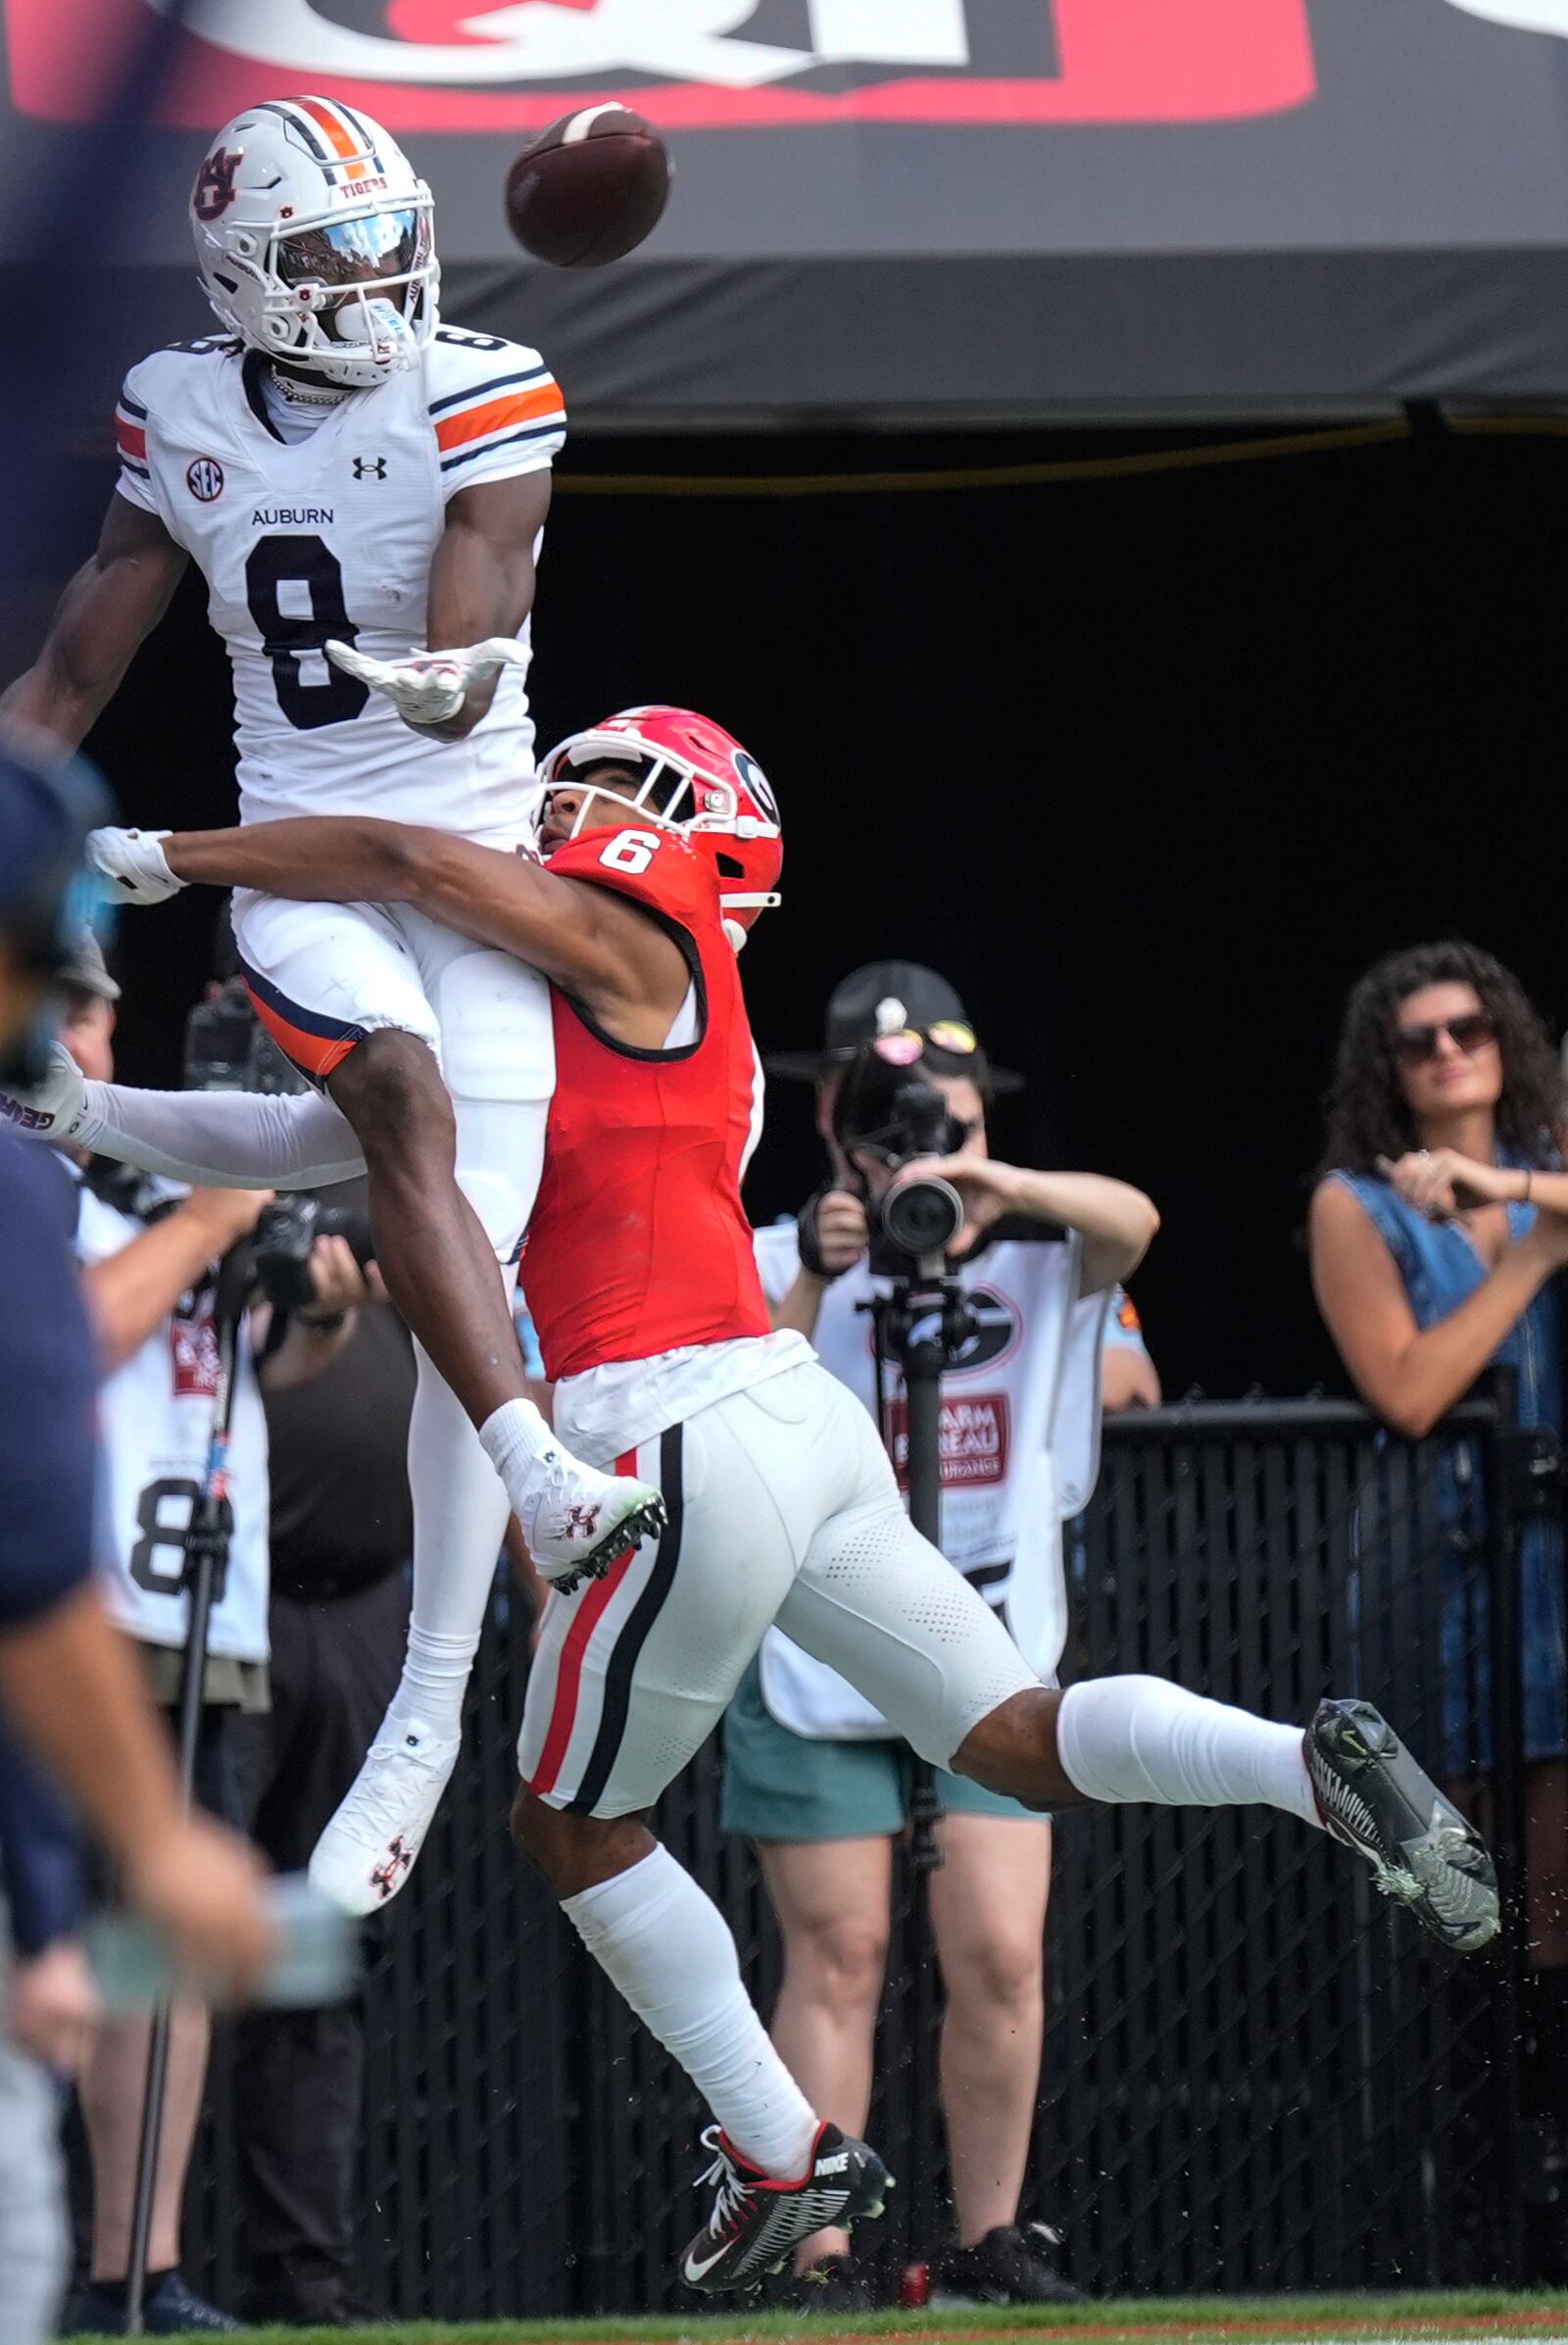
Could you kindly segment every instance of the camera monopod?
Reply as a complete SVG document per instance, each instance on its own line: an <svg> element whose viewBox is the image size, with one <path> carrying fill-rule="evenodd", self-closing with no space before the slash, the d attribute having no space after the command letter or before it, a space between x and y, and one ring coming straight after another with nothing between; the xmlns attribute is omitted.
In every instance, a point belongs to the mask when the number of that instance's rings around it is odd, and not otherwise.
<svg viewBox="0 0 1568 2345"><path fill-rule="evenodd" d="M228 1492L230 1444L241 1333L253 1284L252 1248L248 1239L225 1254L218 1271L213 1311L217 1360L211 1439L203 1477L183 1539L183 1583L190 1596L178 1696L178 1763L183 1800L191 1805L202 1719L212 1608L222 1585L233 1524ZM150 2235L167 2086L173 1995L166 1990L153 2009L136 2173L126 2289L126 2332L142 2333Z"/></svg>
<svg viewBox="0 0 1568 2345"><path fill-rule="evenodd" d="M900 1460L889 1408L887 1365L898 1363L905 1394L905 1473L911 1525L941 1550L941 1394L943 1375L955 1365L977 1325L966 1295L949 1270L945 1250L920 1253L914 1276L894 1276L887 1292L858 1306L872 1317L879 1429L896 1471ZM934 1947L930 1928L927 1878L943 1861L934 1829L942 1814L932 1764L916 1755L911 1787L906 1921L911 1967L911 2059L916 2084L934 2035L936 2017ZM931 2236L930 2178L926 2128L916 2109L908 2137L906 2200L917 2235Z"/></svg>

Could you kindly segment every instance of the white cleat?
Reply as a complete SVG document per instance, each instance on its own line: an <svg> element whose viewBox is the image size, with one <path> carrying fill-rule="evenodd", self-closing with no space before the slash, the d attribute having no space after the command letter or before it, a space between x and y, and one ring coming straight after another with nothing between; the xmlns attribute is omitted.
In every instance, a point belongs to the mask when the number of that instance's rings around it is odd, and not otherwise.
<svg viewBox="0 0 1568 2345"><path fill-rule="evenodd" d="M663 1500L657 1489L630 1478L605 1475L554 1446L528 1462L514 1506L527 1547L542 1576L556 1588L567 1593L587 1578L602 1578L612 1565L646 1539L659 1536L668 1525Z"/></svg>
<svg viewBox="0 0 1568 2345"><path fill-rule="evenodd" d="M404 1886L431 1824L461 1749L461 1735L441 1740L416 1719L389 1718L366 1758L357 1779L320 1836L310 1861L309 1878L313 1885L350 1915L367 1916L379 1910Z"/></svg>

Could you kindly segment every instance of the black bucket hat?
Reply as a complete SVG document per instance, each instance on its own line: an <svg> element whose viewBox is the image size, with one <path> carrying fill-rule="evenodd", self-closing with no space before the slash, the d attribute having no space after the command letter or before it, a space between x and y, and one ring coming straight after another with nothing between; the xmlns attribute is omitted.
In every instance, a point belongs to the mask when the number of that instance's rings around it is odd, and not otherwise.
<svg viewBox="0 0 1568 2345"><path fill-rule="evenodd" d="M764 1057L766 1072L779 1077L816 1082L850 1062L860 1049L880 1035L906 1029L927 1037L946 1059L973 1054L979 1056L992 1094L1013 1094L1024 1086L1021 1074L984 1061L965 1008L955 987L938 973L913 962L890 959L864 965L842 980L828 999L823 1046L818 1050L778 1052Z"/></svg>

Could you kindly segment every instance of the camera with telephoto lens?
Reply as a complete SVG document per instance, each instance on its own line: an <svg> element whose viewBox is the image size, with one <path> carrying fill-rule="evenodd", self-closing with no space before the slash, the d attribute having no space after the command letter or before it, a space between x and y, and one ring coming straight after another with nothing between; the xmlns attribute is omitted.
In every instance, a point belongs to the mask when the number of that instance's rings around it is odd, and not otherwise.
<svg viewBox="0 0 1568 2345"><path fill-rule="evenodd" d="M952 1114L944 1095L918 1064L891 1064L872 1043L860 1050L846 1071L833 1106L834 1136L847 1154L871 1153L894 1174L916 1158L955 1154L963 1144L963 1128ZM925 1174L866 1201L873 1267L888 1254L920 1260L947 1252L964 1225L964 1206L956 1187L939 1175Z"/></svg>
<svg viewBox="0 0 1568 2345"><path fill-rule="evenodd" d="M236 1091L276 1096L306 1091L308 1086L264 1029L242 978L235 976L221 984L212 998L196 1005L186 1021L184 1088L205 1091ZM307 1309L316 1295L309 1262L317 1239L334 1236L346 1238L363 1269L374 1259L374 1246L368 1215L353 1209L322 1204L313 1197L293 1196L273 1201L259 1217L251 1240L255 1276L262 1295L278 1310Z"/></svg>
<svg viewBox="0 0 1568 2345"><path fill-rule="evenodd" d="M313 1197L293 1196L275 1200L260 1215L252 1240L255 1276L262 1295L278 1310L307 1310L316 1296L310 1265L315 1243L324 1237L344 1237L363 1270L374 1259L374 1245L368 1217L363 1212L323 1204Z"/></svg>

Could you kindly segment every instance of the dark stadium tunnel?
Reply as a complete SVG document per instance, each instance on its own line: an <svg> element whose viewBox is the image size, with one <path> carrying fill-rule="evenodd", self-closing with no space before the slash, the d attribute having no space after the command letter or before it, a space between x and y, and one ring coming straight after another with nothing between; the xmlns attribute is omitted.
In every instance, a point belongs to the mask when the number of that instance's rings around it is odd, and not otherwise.
<svg viewBox="0 0 1568 2345"><path fill-rule="evenodd" d="M1338 1378L1311 1305L1299 1234L1334 1025L1345 986L1383 948L1448 930L1470 934L1514 965L1555 1021L1566 1009L1557 749L1565 718L1560 591L1546 569L1567 518L1562 448L1548 439L1433 434L1352 451L1044 488L813 498L558 497L542 566L533 683L541 743L630 703L688 701L738 732L780 790L786 828L785 908L762 921L745 956L748 988L763 1050L814 1042L827 989L852 964L888 953L931 961L956 979L994 1056L1028 1073L1029 1093L997 1113L997 1151L1118 1172L1151 1191L1164 1225L1136 1292L1168 1391L1295 1392ZM224 822L233 807L226 665L192 576L92 740L129 820L173 825ZM1111 433L631 443L577 435L561 472L917 469L1105 453L1134 444ZM177 1081L180 1020L204 974L216 906L191 897L163 911L122 916L122 1070L132 1081ZM808 1094L781 1082L749 1196L759 1219L797 1203L818 1177Z"/></svg>

